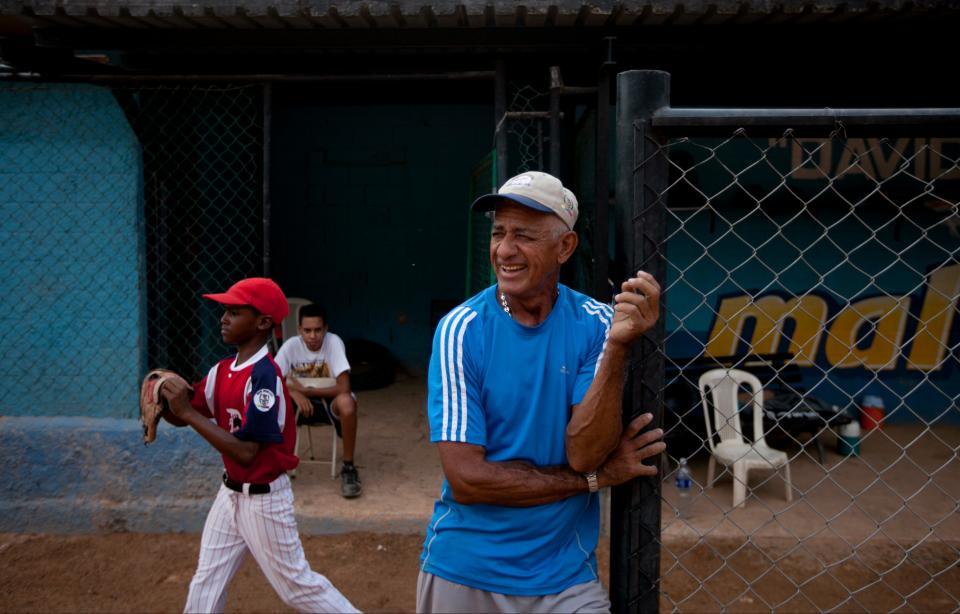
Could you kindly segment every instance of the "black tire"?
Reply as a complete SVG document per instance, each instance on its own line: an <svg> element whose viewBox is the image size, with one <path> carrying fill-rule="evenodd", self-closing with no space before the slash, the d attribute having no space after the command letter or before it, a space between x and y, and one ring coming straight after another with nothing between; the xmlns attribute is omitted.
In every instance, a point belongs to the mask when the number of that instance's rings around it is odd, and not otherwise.
<svg viewBox="0 0 960 614"><path fill-rule="evenodd" d="M345 342L347 357L351 367L350 377L352 390L356 391L371 390L382 388L391 385L395 378L397 364L395 359L386 347L374 342L363 339L350 339Z"/></svg>

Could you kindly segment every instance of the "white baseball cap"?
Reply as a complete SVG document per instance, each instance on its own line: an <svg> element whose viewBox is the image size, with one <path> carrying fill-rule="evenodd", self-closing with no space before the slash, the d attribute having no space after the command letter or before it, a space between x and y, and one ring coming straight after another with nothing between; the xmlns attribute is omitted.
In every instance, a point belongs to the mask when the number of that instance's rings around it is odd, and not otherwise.
<svg viewBox="0 0 960 614"><path fill-rule="evenodd" d="M539 211L557 214L572 231L578 217L578 201L570 190L564 187L559 179L547 173L536 171L529 171L515 176L505 182L496 194L489 194L480 197L471 204L472 210L480 212L493 210L505 200Z"/></svg>

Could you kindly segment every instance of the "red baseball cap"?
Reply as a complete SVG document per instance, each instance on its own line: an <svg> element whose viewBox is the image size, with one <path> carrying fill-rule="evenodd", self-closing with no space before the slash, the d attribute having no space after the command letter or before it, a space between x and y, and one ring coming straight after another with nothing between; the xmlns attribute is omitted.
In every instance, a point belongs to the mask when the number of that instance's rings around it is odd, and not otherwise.
<svg viewBox="0 0 960 614"><path fill-rule="evenodd" d="M280 324L289 312L289 308L286 297L280 287L270 278L255 277L240 280L233 285L224 293L206 294L202 297L227 305L248 305L253 307L263 314L271 316L275 324Z"/></svg>

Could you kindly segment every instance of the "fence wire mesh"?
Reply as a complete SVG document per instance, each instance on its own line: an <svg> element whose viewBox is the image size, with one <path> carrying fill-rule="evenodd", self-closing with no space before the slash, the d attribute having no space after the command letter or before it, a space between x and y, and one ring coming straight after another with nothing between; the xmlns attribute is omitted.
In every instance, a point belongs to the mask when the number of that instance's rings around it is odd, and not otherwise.
<svg viewBox="0 0 960 614"><path fill-rule="evenodd" d="M519 81L511 81L507 86L507 104L504 116L498 119L496 130L506 133L507 151L505 159L497 159L493 153L478 165L471 174L471 200L483 194L497 191L496 170L498 166L504 165L506 177L532 170L544 170L544 124L550 118L545 108L549 101L549 96L528 83ZM492 222L486 213L472 213L469 219L467 238L466 296L470 296L489 286L495 279L489 263L489 236Z"/></svg>
<svg viewBox="0 0 960 614"><path fill-rule="evenodd" d="M848 138L839 123L829 138L811 138L789 129L777 138L753 138L742 128L723 138L656 138L637 130L647 144L634 169L667 168L645 203L666 212L665 236L658 242L666 258L664 430L668 448L662 483L660 608L673 611L957 611L960 607L960 499L957 331L953 324L960 292L960 166L960 140L932 137ZM689 492L675 487L680 458L687 459L693 482Z"/></svg>
<svg viewBox="0 0 960 614"><path fill-rule="evenodd" d="M546 122L550 119L547 109L549 102L549 95L526 83L511 82L508 87L509 97L506 120L506 127L508 138L509 161L508 176L532 170L545 170L544 146Z"/></svg>
<svg viewBox="0 0 960 614"><path fill-rule="evenodd" d="M149 365L168 365L178 372L198 376L231 350L222 343L219 330L219 306L200 297L203 292L221 291L240 278L257 275L262 272L263 221L262 208L263 147L262 86L184 86L116 92L142 145L143 159Z"/></svg>
<svg viewBox="0 0 960 614"><path fill-rule="evenodd" d="M220 342L217 309L201 300L200 293L221 290L238 278L260 272L262 245L262 117L259 87L190 86L109 88L78 84L0 83L0 198L5 299L0 304L4 323L0 343L7 364L2 376L11 389L26 390L27 406L4 408L6 414L132 416L136 410L138 381L147 367L165 366L195 377L229 350Z"/></svg>

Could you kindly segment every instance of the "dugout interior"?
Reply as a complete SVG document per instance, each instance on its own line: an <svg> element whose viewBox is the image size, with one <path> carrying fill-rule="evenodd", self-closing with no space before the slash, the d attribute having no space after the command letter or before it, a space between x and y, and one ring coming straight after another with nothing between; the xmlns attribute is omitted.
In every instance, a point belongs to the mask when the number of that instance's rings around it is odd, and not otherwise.
<svg viewBox="0 0 960 614"><path fill-rule="evenodd" d="M298 13L285 4L272 9L239 3L231 12L220 5L188 10L161 2L142 15L139 7L116 1L78 10L9 2L0 7L0 52L6 73L65 89L46 88L51 101L66 97L74 80L111 90L138 135L144 155L143 295L128 302L147 352L106 376L129 378L157 361L197 374L227 349L219 345L214 311L194 297L201 292L268 269L291 295L314 299L328 306L332 329L346 338L363 338L385 346L408 368L426 366L432 327L442 312L483 285L484 242L466 211L472 194L483 190L476 176L496 147L498 65L502 70L504 111L541 113L538 118L512 121L501 177L528 168L556 168L581 201L581 246L563 281L605 299L606 279L622 276L625 263L617 261L618 228L610 211L614 169L615 73L636 68L667 70L672 76L671 103L677 106L912 107L957 106L957 93L944 85L940 59L950 57L957 16L948 4L873 4L860 10L834 3L795 8L742 6L735 14L711 6L573 5L531 3L525 8L467 4L449 13L446 2L384 11L344 4ZM564 86L597 90L562 96L555 110L558 137L551 140L550 67L557 67ZM31 355L38 323L29 331L10 337L3 349ZM218 87L245 92L225 108L203 107ZM71 374L90 367L66 356L35 361ZM14 283L9 304L28 304L39 291L29 283ZM225 230L171 245L165 236L181 236L199 227ZM598 122L609 126L607 148L597 148ZM165 168L150 164L157 150L177 162ZM120 401L99 413L129 415ZM241 155L218 153L245 138ZM211 128L200 138L186 130L197 123ZM88 342L103 338L101 328L91 327ZM599 92L605 85L608 105L600 110ZM18 208L17 219L41 214ZM46 264L57 267L63 257L53 255ZM149 106L149 99L182 102ZM460 78L466 73L486 73L482 78ZM52 121L39 115L26 124ZM261 88L270 83L269 104ZM146 112L154 127L141 125ZM606 207L607 225L597 220Z"/></svg>

